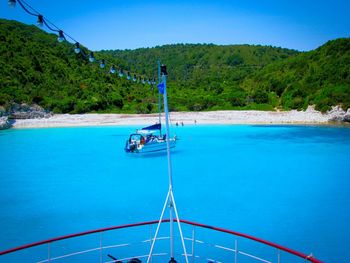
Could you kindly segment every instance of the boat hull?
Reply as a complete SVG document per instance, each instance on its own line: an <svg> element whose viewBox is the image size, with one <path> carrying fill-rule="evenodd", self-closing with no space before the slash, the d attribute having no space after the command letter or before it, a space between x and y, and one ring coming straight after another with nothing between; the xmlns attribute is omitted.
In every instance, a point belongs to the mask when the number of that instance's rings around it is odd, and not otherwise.
<svg viewBox="0 0 350 263"><path fill-rule="evenodd" d="M161 141L156 141L143 144L130 144L128 140L126 143L125 150L127 153L151 153L165 151L167 150L167 144L165 140ZM172 138L169 140L170 148L175 148L176 146L176 139L174 138Z"/></svg>

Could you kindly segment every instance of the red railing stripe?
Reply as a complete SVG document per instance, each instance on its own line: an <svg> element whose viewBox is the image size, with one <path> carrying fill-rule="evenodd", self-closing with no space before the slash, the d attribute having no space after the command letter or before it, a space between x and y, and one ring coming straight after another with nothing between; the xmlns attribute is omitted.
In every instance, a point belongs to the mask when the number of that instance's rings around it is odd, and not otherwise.
<svg viewBox="0 0 350 263"><path fill-rule="evenodd" d="M157 219L153 221L141 222L142 223L127 224L116 226L92 230L73 234L63 236L45 240L24 245L9 249L8 250L0 251L0 256L25 249L66 239L72 238L85 235L113 230L125 228L135 227L155 224L159 222ZM309 261L315 263L323 263L316 258L288 248L265 240L249 235L242 233L229 230L212 226L202 224L186 220L180 219L180 222L191 225L209 229L242 237L273 247L292 254ZM161 222L169 222L169 219L165 219ZM176 221L176 219L173 220Z"/></svg>
<svg viewBox="0 0 350 263"><path fill-rule="evenodd" d="M6 250L0 252L0 256L6 254L33 247L58 241L62 240L90 234L102 232L119 229L147 225L155 224L159 222L158 220L154 220L154 221L141 222L141 223L128 224L116 226L104 228L81 232L79 233L71 234L58 237L45 240L28 244L20 246ZM169 222L169 219L168 219L161 221L164 222Z"/></svg>
<svg viewBox="0 0 350 263"><path fill-rule="evenodd" d="M202 224L180 219L180 222L191 225L209 229L226 233L242 237L262 243L267 245L284 251L295 255L299 257L307 260L311 262L319 263L323 262L317 259L312 256L309 256L300 252L296 251L280 245L273 243L269 241L265 240L249 235L242 233L229 230L221 228L211 226Z"/></svg>

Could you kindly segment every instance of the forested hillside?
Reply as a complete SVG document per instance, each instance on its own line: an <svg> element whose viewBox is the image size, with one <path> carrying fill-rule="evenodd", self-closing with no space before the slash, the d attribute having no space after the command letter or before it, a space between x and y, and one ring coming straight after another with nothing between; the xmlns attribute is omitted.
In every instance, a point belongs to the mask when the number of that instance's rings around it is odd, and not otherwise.
<svg viewBox="0 0 350 263"><path fill-rule="evenodd" d="M248 76L269 64L276 61L280 61L299 53L292 50L263 46L237 45L223 46L211 45L180 44L176 45L169 45L158 47L133 50L117 51L101 51L100 54L107 57L117 59L119 64L134 71L140 72L151 75L153 68L148 65L154 65L158 58L168 66L168 70L170 106L172 110L189 110L193 111L225 109L232 109L247 105L247 94L243 92L240 86L243 80ZM259 107L259 105L254 105L254 107Z"/></svg>
<svg viewBox="0 0 350 263"><path fill-rule="evenodd" d="M316 104L319 109L326 110L332 105L342 104L345 108L350 106L349 52L350 39L338 39L327 43L314 51L303 53L287 49L263 46L237 45L226 46L191 44L181 44L131 50L112 50L95 52L96 59L106 59L124 70L143 78L157 77L157 59L168 66L168 87L170 110L196 110L242 109L305 108L309 104ZM110 68L100 69L98 63L90 63L87 58L75 53L73 45L67 42L59 43L56 35L46 33L34 26L28 26L15 21L0 20L0 105L8 106L13 102L36 103L55 112L71 113L100 112L148 113L157 111L157 89L151 85L135 82L108 72Z"/></svg>
<svg viewBox="0 0 350 263"><path fill-rule="evenodd" d="M142 84L133 83L127 80L108 73L108 69L100 69L97 63L93 64L80 54L75 54L72 45L65 42L61 43L57 42L57 36L46 33L34 26L29 26L13 21L0 20L0 105L9 106L11 102L23 103L35 103L55 112L72 113L95 112L148 112L153 109L151 103L156 94Z"/></svg>
<svg viewBox="0 0 350 263"><path fill-rule="evenodd" d="M281 106L285 109L296 109L307 108L308 105L316 105L316 109L323 111L329 110L331 106L337 105L341 105L345 110L350 107L350 38L330 41L315 50L275 63L270 64L263 69L245 79L241 86L245 90L250 94L259 93L259 103L267 103L273 106Z"/></svg>

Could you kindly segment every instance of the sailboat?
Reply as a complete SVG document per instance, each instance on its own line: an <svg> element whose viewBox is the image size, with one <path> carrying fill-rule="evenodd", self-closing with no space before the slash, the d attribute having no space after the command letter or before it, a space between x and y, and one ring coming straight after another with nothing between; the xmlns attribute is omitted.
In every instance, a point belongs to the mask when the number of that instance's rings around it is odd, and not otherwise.
<svg viewBox="0 0 350 263"><path fill-rule="evenodd" d="M161 122L153 125L145 127L137 131L136 133L130 134L129 138L126 142L125 147L125 151L128 153L147 153L163 151L167 150L166 139L166 135L161 135ZM174 148L176 145L176 136L170 138L170 148ZM157 131L159 131L159 135L156 135Z"/></svg>
<svg viewBox="0 0 350 263"><path fill-rule="evenodd" d="M141 128L134 133L130 134L130 135L125 144L124 150L128 153L150 153L162 151L166 151L167 148L166 139L167 134L162 135L161 114L161 99L160 94L164 94L164 82L160 82L158 86L159 91L158 94L158 102L159 118L159 122L153 125ZM173 137L169 138L169 147L173 149L176 145L176 141L177 139L175 134ZM158 77L160 80L160 63L158 60Z"/></svg>
<svg viewBox="0 0 350 263"><path fill-rule="evenodd" d="M171 139L166 136L164 140L166 145L168 168L168 192L159 219L151 221L121 225L82 232L54 238L0 251L0 261L7 262L38 262L42 263L51 262L92 262L115 263L136 263L145 262L149 263L166 262L172 263L183 262L216 262L263 262L267 263L278 262L304 262L323 263L311 254L308 255L260 238L222 228L180 219L174 196L172 174L171 149ZM164 103L166 134L169 135L169 124L166 88L166 67L162 65L162 81L160 85L164 86ZM168 224L169 234L160 231L161 227ZM86 248L74 244L82 243L83 238L87 239ZM163 218L167 209L169 213L169 219ZM151 130L159 127L148 126L146 130ZM35 258L29 257L31 251ZM178 230L174 229L175 222ZM75 250L66 250L70 247Z"/></svg>

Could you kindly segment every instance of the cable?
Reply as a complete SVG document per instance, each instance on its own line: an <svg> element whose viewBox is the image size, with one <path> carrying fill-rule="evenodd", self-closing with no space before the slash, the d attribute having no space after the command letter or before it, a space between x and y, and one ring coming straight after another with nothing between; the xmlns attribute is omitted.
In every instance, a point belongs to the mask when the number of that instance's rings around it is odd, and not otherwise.
<svg viewBox="0 0 350 263"><path fill-rule="evenodd" d="M55 32L59 34L58 38L59 42L66 40L66 36L75 43L75 51L78 55L80 53L83 57L88 58L91 63L95 62L100 63L100 68L105 68L107 64L111 64L114 70L109 70L110 73L115 73L116 71L114 63L106 59L101 59L97 60L93 55L93 52L88 50L89 55L81 48L80 42L76 40L71 36L62 30L44 16L25 1L23 0L16 0L13 2L17 1L24 11L30 15L38 17L38 23L45 25L49 30ZM123 69L119 66L119 75L122 79L123 75L127 76L127 80L135 82L144 84L148 83L150 85L155 84L154 77L152 82L151 80L152 78L143 77L143 75L132 73L129 70L123 73ZM133 75L133 77L130 76Z"/></svg>
<svg viewBox="0 0 350 263"><path fill-rule="evenodd" d="M22 0L17 0L20 5L25 11L26 12L31 15L33 16L37 16L40 14L35 14L31 12L25 7L21 1Z"/></svg>
<svg viewBox="0 0 350 263"><path fill-rule="evenodd" d="M62 30L57 30L50 27L46 21L45 17L43 20L43 22L46 26L48 28L52 31L57 32L61 31Z"/></svg>

